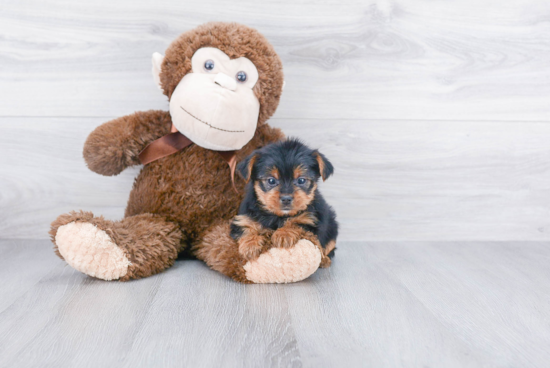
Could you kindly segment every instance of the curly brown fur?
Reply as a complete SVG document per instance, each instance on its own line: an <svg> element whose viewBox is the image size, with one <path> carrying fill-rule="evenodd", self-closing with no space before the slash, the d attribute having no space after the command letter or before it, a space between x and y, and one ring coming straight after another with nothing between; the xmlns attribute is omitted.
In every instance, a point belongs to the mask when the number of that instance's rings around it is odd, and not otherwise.
<svg viewBox="0 0 550 368"><path fill-rule="evenodd" d="M238 246L229 234L230 230L230 222L226 221L213 225L210 231L191 249L197 258L205 262L211 268L223 274L232 278L236 281L244 283L253 283L246 278L245 272L243 267L247 261L238 250Z"/></svg>
<svg viewBox="0 0 550 368"><path fill-rule="evenodd" d="M88 137L84 145L83 156L90 170L105 176L117 175L129 166L140 165L138 154L151 142L169 133L172 124L169 112L157 110L152 110L144 112L139 112L112 120L96 128Z"/></svg>
<svg viewBox="0 0 550 368"><path fill-rule="evenodd" d="M177 153L155 161L145 166L135 181L124 216L131 216L142 213L153 213L160 214L170 220L178 223L186 239L191 243L200 239L213 220L220 219L231 219L236 215L244 186L244 180L236 178L235 183L239 193L233 190L230 179L230 173L228 165L216 152L192 145ZM282 132L265 124L258 128L254 137L237 155L237 160L248 154L255 148L282 138Z"/></svg>
<svg viewBox="0 0 550 368"><path fill-rule="evenodd" d="M181 232L176 224L168 221L157 215L145 214L125 218L116 222L107 220L102 216L96 217L90 212L78 211L67 214L61 215L51 224L50 236L55 245L57 230L62 226L74 222L87 222L104 231L125 254L131 264L128 268L128 273L119 281L127 281L131 279L137 279L159 273L173 264L182 248L182 236ZM63 259L56 245L55 250L56 254Z"/></svg>

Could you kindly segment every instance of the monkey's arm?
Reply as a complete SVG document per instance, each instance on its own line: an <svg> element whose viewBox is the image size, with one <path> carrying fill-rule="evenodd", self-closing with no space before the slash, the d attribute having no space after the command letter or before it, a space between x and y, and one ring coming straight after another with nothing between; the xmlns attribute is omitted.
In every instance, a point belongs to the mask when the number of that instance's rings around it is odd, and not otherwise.
<svg viewBox="0 0 550 368"><path fill-rule="evenodd" d="M127 167L140 164L138 154L151 142L169 133L171 128L171 118L169 112L158 110L148 110L150 111L138 112L112 120L97 127L88 137L85 143L83 154L88 167L95 172L107 176L117 175Z"/></svg>

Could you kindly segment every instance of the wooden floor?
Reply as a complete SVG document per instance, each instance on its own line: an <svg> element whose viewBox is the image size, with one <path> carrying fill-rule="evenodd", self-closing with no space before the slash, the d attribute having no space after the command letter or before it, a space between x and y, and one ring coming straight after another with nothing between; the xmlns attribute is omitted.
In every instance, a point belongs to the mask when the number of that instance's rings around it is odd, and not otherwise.
<svg viewBox="0 0 550 368"><path fill-rule="evenodd" d="M550 355L550 248L543 242L345 242L340 245L332 268L319 271L306 281L287 285L240 285L209 269L200 261L184 260L160 275L127 283L99 281L80 274L55 257L50 243L44 240L0 240L0 367L133 367L137 366L176 367L455 367L477 366L548 367Z"/></svg>

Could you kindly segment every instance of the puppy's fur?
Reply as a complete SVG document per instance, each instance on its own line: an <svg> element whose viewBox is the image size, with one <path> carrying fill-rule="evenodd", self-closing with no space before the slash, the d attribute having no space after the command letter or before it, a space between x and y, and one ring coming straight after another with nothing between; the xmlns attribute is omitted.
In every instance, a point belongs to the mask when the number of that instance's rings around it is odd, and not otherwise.
<svg viewBox="0 0 550 368"><path fill-rule="evenodd" d="M326 202L317 188L319 178L325 180L333 174L333 166L325 156L316 150L312 150L295 138L271 144L255 151L238 165L237 170L247 182L244 199L231 226L231 235L239 244L239 251L248 259L256 258L261 252L266 237L270 237L273 244L280 247L291 247L300 239L304 230L314 234L328 257L333 258L338 230L335 212Z"/></svg>

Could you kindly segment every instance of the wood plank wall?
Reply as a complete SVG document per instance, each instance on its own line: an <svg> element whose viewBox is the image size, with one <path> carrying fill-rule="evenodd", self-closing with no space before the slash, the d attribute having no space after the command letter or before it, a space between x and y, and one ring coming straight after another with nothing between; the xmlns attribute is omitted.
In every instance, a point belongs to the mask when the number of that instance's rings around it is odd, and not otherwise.
<svg viewBox="0 0 550 368"><path fill-rule="evenodd" d="M324 194L337 211L342 227L341 240L550 240L550 4L547 0L373 1L306 1L274 0L134 1L4 0L0 2L0 238L47 238L48 224L59 214L74 209L86 209L113 219L121 217L136 170L130 170L114 178L101 177L86 169L81 152L86 135L104 121L139 110L167 109L167 99L156 89L150 73L151 53L162 52L179 33L211 20L240 22L258 28L273 44L284 62L286 85L281 104L271 123L321 149L335 163L336 175L321 186Z"/></svg>

